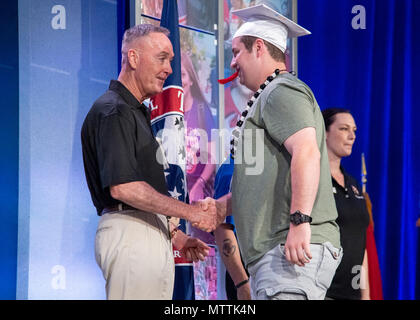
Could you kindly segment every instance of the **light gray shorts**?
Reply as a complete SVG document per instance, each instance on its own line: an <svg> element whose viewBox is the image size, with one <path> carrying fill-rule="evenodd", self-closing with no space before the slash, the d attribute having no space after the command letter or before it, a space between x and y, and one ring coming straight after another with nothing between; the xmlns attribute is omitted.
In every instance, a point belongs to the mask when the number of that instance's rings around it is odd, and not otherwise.
<svg viewBox="0 0 420 320"><path fill-rule="evenodd" d="M247 268L250 274L251 290L252 299L263 300L323 300L335 274L335 272L342 259L343 250L335 248L329 241L323 244L311 244L310 247L312 258L303 268L293 264L286 260L284 249L284 245L279 245L268 252L260 259L255 263Z"/></svg>

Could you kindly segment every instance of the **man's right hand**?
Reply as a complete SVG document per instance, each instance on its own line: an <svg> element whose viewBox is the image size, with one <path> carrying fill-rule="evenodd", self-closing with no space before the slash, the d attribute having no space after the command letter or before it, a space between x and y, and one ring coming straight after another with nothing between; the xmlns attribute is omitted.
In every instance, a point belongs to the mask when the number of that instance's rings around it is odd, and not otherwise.
<svg viewBox="0 0 420 320"><path fill-rule="evenodd" d="M198 209L189 220L192 224L193 227L198 228L206 232L210 232L216 229L217 225L217 216L216 201L209 197L204 200L198 202L193 205Z"/></svg>

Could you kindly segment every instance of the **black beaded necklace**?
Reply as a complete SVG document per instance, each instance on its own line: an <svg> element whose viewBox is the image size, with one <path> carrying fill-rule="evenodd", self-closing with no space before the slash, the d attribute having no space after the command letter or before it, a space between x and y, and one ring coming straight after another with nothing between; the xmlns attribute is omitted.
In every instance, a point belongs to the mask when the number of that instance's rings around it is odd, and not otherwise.
<svg viewBox="0 0 420 320"><path fill-rule="evenodd" d="M230 143L231 147L231 157L234 159L240 135L241 135L241 129L240 129L243 125L248 114L253 105L256 100L271 81L272 81L281 73L288 70L282 70L276 69L271 75L267 77L267 79L254 94L248 102L246 108L242 113L240 118L237 122L236 126L232 132L232 138ZM293 74L295 72L290 72Z"/></svg>

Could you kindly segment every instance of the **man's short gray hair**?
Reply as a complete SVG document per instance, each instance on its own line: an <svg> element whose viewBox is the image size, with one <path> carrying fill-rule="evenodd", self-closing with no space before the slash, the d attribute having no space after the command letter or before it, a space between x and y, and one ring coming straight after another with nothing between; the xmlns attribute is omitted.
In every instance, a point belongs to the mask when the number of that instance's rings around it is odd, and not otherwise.
<svg viewBox="0 0 420 320"><path fill-rule="evenodd" d="M127 54L129 47L132 43L140 38L148 35L148 34L156 32L165 34L168 37L170 33L168 29L163 27L150 24L140 24L132 27L126 30L123 37L121 49L122 59L122 63L125 63L125 58Z"/></svg>

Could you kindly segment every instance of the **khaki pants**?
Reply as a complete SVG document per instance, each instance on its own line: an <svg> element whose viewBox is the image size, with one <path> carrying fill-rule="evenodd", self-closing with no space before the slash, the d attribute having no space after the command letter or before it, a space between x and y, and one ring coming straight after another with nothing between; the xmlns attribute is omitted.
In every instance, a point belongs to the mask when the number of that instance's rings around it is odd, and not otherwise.
<svg viewBox="0 0 420 320"><path fill-rule="evenodd" d="M174 260L171 243L168 232L168 224L165 216L134 210L128 210L117 213L105 214L99 221L95 242L95 257L106 281L106 291L107 299L145 300L150 299L156 300L161 299L168 300L172 299L174 280Z"/></svg>

